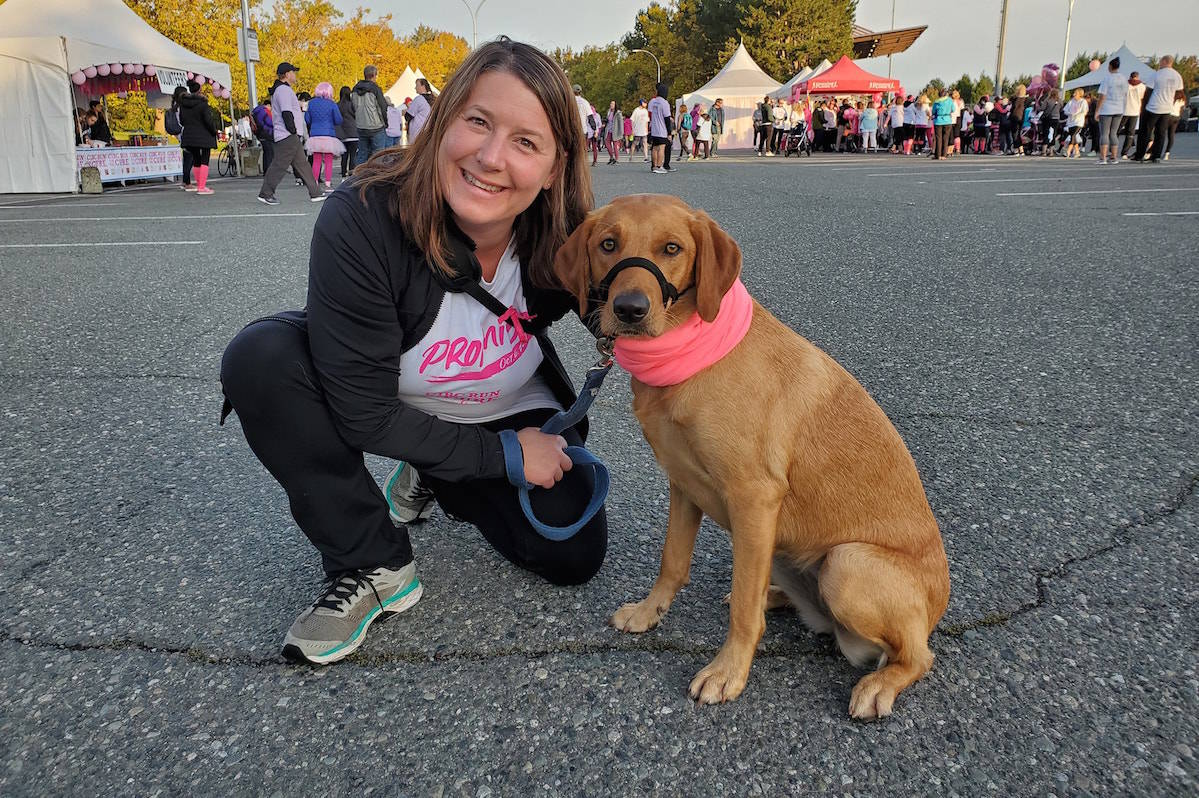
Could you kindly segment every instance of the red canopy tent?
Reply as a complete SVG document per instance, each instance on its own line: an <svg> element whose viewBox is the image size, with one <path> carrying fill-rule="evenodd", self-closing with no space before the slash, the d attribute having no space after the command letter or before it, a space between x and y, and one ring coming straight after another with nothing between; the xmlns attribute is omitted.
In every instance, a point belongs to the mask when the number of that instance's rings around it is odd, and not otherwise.
<svg viewBox="0 0 1199 798"><path fill-rule="evenodd" d="M809 94L870 94L899 91L901 83L897 80L874 75L857 66L848 56L844 56L827 70L813 77L795 84L792 89L792 97L793 101Z"/></svg>

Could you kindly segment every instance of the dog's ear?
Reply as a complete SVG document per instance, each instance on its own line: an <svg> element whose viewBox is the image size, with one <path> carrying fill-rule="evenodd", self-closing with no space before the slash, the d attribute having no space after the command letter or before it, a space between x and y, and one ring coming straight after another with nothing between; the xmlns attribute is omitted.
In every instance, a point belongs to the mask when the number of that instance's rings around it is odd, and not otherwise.
<svg viewBox="0 0 1199 798"><path fill-rule="evenodd" d="M575 295L581 314L587 312L587 302L590 291L590 257L588 244L591 232L595 224L596 214L592 211L567 239L558 250L554 258L553 269L555 275L562 287Z"/></svg>
<svg viewBox="0 0 1199 798"><path fill-rule="evenodd" d="M702 321L711 322L716 318L724 294L730 289L740 273L742 262L741 250L735 241L712 219L704 211L694 210L690 224L691 232L696 248L693 278L695 282L697 295L697 308Z"/></svg>

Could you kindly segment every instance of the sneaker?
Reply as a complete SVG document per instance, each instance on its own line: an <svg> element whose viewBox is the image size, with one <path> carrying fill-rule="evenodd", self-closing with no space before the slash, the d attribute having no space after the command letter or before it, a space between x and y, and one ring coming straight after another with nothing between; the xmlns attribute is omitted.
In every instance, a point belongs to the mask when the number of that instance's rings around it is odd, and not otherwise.
<svg viewBox="0 0 1199 798"><path fill-rule="evenodd" d="M277 198L273 197L269 197L257 196L258 201L270 206L275 206L280 204Z"/></svg>
<svg viewBox="0 0 1199 798"><path fill-rule="evenodd" d="M1168 161L1170 157L1170 153L1166 152L1162 157L1162 160L1167 161Z"/></svg>
<svg viewBox="0 0 1199 798"><path fill-rule="evenodd" d="M199 188L193 184L187 184L182 187L184 191L189 192L196 192Z"/></svg>
<svg viewBox="0 0 1199 798"><path fill-rule="evenodd" d="M199 195L210 195L215 193L212 189L206 187L202 189L197 189L196 193Z"/></svg>
<svg viewBox="0 0 1199 798"><path fill-rule="evenodd" d="M315 197L310 197L310 201L315 203L324 201L328 195L326 194L322 194Z"/></svg>
<svg viewBox="0 0 1199 798"><path fill-rule="evenodd" d="M329 581L319 598L299 616L286 634L282 654L289 661L325 665L338 661L350 655L361 645L371 624L387 615L399 613L415 605L422 595L423 587L416 576L415 562L396 569L384 566L347 572Z"/></svg>
<svg viewBox="0 0 1199 798"><path fill-rule="evenodd" d="M667 174L667 170L663 168L659 167L651 170L653 174Z"/></svg>
<svg viewBox="0 0 1199 798"><path fill-rule="evenodd" d="M430 517L434 508L434 497L433 492L421 484L418 471L401 461L391 473L386 481L384 493L388 503L390 518L396 526L424 521Z"/></svg>
<svg viewBox="0 0 1199 798"><path fill-rule="evenodd" d="M331 188L331 181L326 181L325 180L324 185L326 188Z"/></svg>
<svg viewBox="0 0 1199 798"><path fill-rule="evenodd" d="M665 167L665 171L669 173L677 172L678 171L676 167L671 166L669 167Z"/></svg>

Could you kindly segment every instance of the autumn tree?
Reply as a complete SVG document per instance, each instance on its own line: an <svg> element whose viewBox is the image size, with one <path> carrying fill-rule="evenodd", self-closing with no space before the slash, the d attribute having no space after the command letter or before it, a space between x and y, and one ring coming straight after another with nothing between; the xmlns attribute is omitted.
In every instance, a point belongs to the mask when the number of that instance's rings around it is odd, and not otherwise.
<svg viewBox="0 0 1199 798"><path fill-rule="evenodd" d="M857 5L856 0L746 0L742 5L742 15L738 30L742 41L761 68L777 80L784 83L805 66L813 66L826 58L834 62L843 55L852 55L853 43L852 28ZM738 42L726 42L722 52L731 55Z"/></svg>

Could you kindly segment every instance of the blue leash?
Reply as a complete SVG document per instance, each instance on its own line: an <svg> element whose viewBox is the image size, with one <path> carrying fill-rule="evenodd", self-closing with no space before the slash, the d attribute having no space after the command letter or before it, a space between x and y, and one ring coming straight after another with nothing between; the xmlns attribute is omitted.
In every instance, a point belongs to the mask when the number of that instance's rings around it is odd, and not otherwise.
<svg viewBox="0 0 1199 798"><path fill-rule="evenodd" d="M536 532L549 540L562 541L571 538L590 521L604 504L610 485L609 470L600 459L583 446L567 446L565 452L575 466L591 466L594 478L593 493L580 518L567 526L552 526L544 523L535 516L530 500L530 491L537 487L526 480L523 468L523 455L515 430L502 430L499 434L503 449L507 478L518 490L519 503L526 517ZM574 404L568 409L557 413L545 422L540 429L543 433L557 435L576 424L585 417L613 364L610 340L599 339L596 345L602 357L588 370L584 384Z"/></svg>

